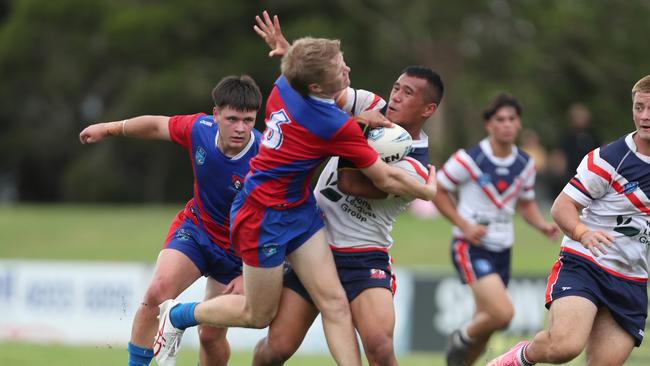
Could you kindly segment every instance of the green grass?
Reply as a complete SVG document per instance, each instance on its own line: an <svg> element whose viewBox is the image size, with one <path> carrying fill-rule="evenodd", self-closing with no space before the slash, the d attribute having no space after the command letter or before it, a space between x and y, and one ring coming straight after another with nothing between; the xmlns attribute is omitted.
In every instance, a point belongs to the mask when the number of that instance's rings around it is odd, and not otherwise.
<svg viewBox="0 0 650 366"><path fill-rule="evenodd" d="M32 205L0 206L0 258L31 259L62 259L154 262L172 219L182 204L172 206L132 205L117 206L81 205ZM396 224L393 232L395 243L391 253L398 266L413 266L425 270L436 270L452 273L449 255L450 226L444 219L424 220L403 214ZM126 361L126 347L112 347L108 345L87 346L42 345L22 343L0 343L0 365L14 365L29 366L44 365L63 366L124 365ZM515 275L532 274L545 275L557 256L559 244L551 242L516 218L515 227L517 240L513 254L513 271ZM441 354L425 353L399 356L400 364L404 366L430 366L445 365ZM286 365L307 365L311 366L332 365L334 361L327 355L297 355ZM498 334L493 339L484 358L493 357L504 351L517 341ZM632 354L627 366L650 365L650 348L646 344ZM250 365L251 353L233 353L230 365ZM178 366L196 365L197 356L195 352L181 352ZM584 358L578 358L571 365L585 364Z"/></svg>
<svg viewBox="0 0 650 366"><path fill-rule="evenodd" d="M154 262L165 238L170 223L182 204L170 206L134 205L112 206L86 205L34 205L0 206L0 258L45 259L65 259ZM449 248L451 228L445 219L423 220L405 214L401 216L395 226L393 233L395 244L391 252L398 266L414 266L451 271ZM558 253L558 243L552 243L517 218L515 222L517 240L513 256L513 270L515 274L539 274L547 272Z"/></svg>

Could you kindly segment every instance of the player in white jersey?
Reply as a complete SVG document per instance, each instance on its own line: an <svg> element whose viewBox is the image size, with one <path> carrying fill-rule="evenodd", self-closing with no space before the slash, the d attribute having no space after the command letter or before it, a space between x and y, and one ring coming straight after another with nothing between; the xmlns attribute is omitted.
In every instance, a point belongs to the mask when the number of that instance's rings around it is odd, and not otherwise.
<svg viewBox="0 0 650 366"><path fill-rule="evenodd" d="M316 197L325 219L327 239L332 248L339 276L348 297L355 326L361 337L365 353L370 365L397 365L393 347L393 335L395 318L392 295L395 289L388 250L392 244L390 232L397 215L405 209L411 199L406 197L387 197L386 193L377 190L359 171L349 168L337 158L332 158L321 174L315 190ZM387 107L382 99L369 92L350 88L337 99L337 104L349 114L356 115L368 109L384 109L388 118L404 127L415 141L410 156L395 164L420 181L427 178L428 137L422 131L423 124L435 112L443 94L443 85L438 74L425 67L407 67L394 84ZM289 269L285 277L284 287L278 313L270 325L268 335L257 344L252 365L281 365L297 350L318 313L317 309L297 277ZM274 25L265 12L263 21L258 17L258 33L271 45L282 37L276 17Z"/></svg>
<svg viewBox="0 0 650 366"><path fill-rule="evenodd" d="M530 343L525 340L488 364L496 366L531 365L537 363L565 363L575 358L586 348L587 365L622 365L635 347L642 343L647 312L648 245L650 241L650 120L650 74L638 81L632 89L633 115L636 131L604 147L596 149L584 157L576 173L557 198L550 213L565 234L559 258L552 268L546 291L546 305L550 312L549 329L539 332Z"/></svg>
<svg viewBox="0 0 650 366"><path fill-rule="evenodd" d="M471 365L485 349L486 344L493 333L508 326L514 314L514 309L506 290L510 276L510 254L514 239L512 219L515 211L519 212L529 224L550 238L557 239L560 231L556 225L545 221L534 200L535 169L533 160L525 153L516 147L514 143L521 126L521 106L515 98L503 92L497 96L484 112L483 116L488 137L472 148L458 150L438 172L438 193L434 201L441 213L453 223L452 260L460 276L462 282L470 286L475 300L475 313L471 321L450 335L446 356L448 365ZM457 192L458 199L457 205L450 196L449 192Z"/></svg>

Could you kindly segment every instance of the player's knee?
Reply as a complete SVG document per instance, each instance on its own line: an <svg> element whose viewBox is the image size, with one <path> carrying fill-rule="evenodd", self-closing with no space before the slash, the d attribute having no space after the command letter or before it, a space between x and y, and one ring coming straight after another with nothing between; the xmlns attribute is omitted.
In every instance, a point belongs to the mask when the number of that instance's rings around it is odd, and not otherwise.
<svg viewBox="0 0 650 366"><path fill-rule="evenodd" d="M205 326L199 326L199 338L200 342L203 347L222 347L228 344L226 337L226 330L222 328L218 328Z"/></svg>
<svg viewBox="0 0 650 366"><path fill-rule="evenodd" d="M267 359L272 360L274 365L286 362L297 350L300 344L291 339L275 334L271 337L264 338L264 343L262 346L265 352Z"/></svg>
<svg viewBox="0 0 650 366"><path fill-rule="evenodd" d="M144 296L143 303L147 306L158 310L158 306L164 301L174 296L170 293L169 286L166 281L159 279L154 279L150 284Z"/></svg>
<svg viewBox="0 0 650 366"><path fill-rule="evenodd" d="M394 358L393 340L391 336L386 334L374 334L376 335L367 336L364 342L364 349L367 357L371 365L380 365L390 363Z"/></svg>
<svg viewBox="0 0 650 366"><path fill-rule="evenodd" d="M319 302L318 307L323 317L341 319L350 316L350 306L345 292L341 290L340 292L335 293L331 294L326 298L322 301Z"/></svg>
<svg viewBox="0 0 650 366"><path fill-rule="evenodd" d="M225 329L203 326L199 326L199 338L202 351L214 364L226 364L230 356L230 346L225 336L227 331Z"/></svg>
<svg viewBox="0 0 650 366"><path fill-rule="evenodd" d="M547 357L550 362L555 364L564 363L568 362L579 356L582 351L582 346L568 340L554 339L550 345Z"/></svg>
<svg viewBox="0 0 650 366"><path fill-rule="evenodd" d="M262 311L252 312L247 312L247 315L245 321L248 328L262 329L268 326L271 322L275 316L277 312L277 308L273 309L266 309Z"/></svg>
<svg viewBox="0 0 650 366"><path fill-rule="evenodd" d="M511 306L501 308L493 314L493 319L495 328L500 330L508 327L514 316L514 308Z"/></svg>

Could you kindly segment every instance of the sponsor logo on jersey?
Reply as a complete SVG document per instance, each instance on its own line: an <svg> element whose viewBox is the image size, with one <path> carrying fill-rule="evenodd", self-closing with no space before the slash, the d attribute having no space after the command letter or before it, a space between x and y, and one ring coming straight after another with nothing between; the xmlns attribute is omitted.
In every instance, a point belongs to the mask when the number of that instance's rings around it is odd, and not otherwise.
<svg viewBox="0 0 650 366"><path fill-rule="evenodd" d="M478 186L484 187L491 183L491 177L487 174L481 174L477 179L477 183L480 185Z"/></svg>
<svg viewBox="0 0 650 366"><path fill-rule="evenodd" d="M636 180L635 182L630 182L626 183L623 187L625 195L626 194L628 194L634 191L638 188L639 184Z"/></svg>
<svg viewBox="0 0 650 366"><path fill-rule="evenodd" d="M212 127L213 126L213 122L212 122L205 120L201 120L200 123L201 124L205 125L209 127Z"/></svg>
<svg viewBox="0 0 650 366"><path fill-rule="evenodd" d="M385 271L381 269L370 269L370 278L375 279L385 279L387 276Z"/></svg>
<svg viewBox="0 0 650 366"><path fill-rule="evenodd" d="M275 255L278 251L278 246L280 245L273 243L267 243L262 246L262 251L265 256L268 257Z"/></svg>
<svg viewBox="0 0 650 366"><path fill-rule="evenodd" d="M206 162L205 161L207 154L203 147L199 146L196 151L195 156L195 161L198 165L202 165Z"/></svg>
<svg viewBox="0 0 650 366"><path fill-rule="evenodd" d="M495 185L499 193L503 193L508 187L509 186L507 182L505 180L501 179L499 179L496 183L496 185Z"/></svg>
<svg viewBox="0 0 650 366"><path fill-rule="evenodd" d="M236 190L236 191L240 191L243 185L243 178L239 176L235 175L232 175L231 178L232 188Z"/></svg>
<svg viewBox="0 0 650 366"><path fill-rule="evenodd" d="M640 228L634 225L636 223L632 221L632 217L626 217L619 215L616 220L617 220L617 225L613 229L613 231L617 232L627 237L633 237L638 236L639 242L646 245L650 245L650 221L645 221L645 227Z"/></svg>
<svg viewBox="0 0 650 366"><path fill-rule="evenodd" d="M490 262L488 260L484 259L480 259L476 261L473 264L476 271L483 274L488 273L492 271L492 266Z"/></svg>
<svg viewBox="0 0 650 366"><path fill-rule="evenodd" d="M181 229L183 228L179 229L178 229L175 236L178 240L185 241L189 241L191 237L191 236L190 232L185 229Z"/></svg>

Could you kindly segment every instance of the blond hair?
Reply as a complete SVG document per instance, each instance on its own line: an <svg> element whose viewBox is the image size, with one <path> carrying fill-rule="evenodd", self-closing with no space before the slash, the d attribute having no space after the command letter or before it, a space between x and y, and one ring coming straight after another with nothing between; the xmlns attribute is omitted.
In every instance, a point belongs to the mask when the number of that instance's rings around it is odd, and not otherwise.
<svg viewBox="0 0 650 366"><path fill-rule="evenodd" d="M646 75L638 81L637 82L632 89L632 98L634 98L635 94L638 92L646 93L650 93L650 75Z"/></svg>
<svg viewBox="0 0 650 366"><path fill-rule="evenodd" d="M281 64L281 71L292 87L302 95L305 96L309 94L309 85L313 83L321 84L327 81L330 72L337 55L341 53L339 40L335 40L320 38L305 37L299 39L294 42L282 59Z"/></svg>

